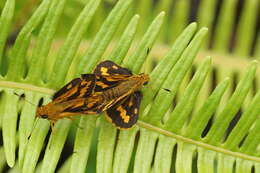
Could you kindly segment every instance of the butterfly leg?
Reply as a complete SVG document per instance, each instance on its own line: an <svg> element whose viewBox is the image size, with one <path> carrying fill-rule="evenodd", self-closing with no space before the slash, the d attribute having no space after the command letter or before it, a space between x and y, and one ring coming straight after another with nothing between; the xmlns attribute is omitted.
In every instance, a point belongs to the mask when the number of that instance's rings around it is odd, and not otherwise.
<svg viewBox="0 0 260 173"><path fill-rule="evenodd" d="M54 133L54 129L55 121L51 121L50 124L52 133L53 131Z"/></svg>

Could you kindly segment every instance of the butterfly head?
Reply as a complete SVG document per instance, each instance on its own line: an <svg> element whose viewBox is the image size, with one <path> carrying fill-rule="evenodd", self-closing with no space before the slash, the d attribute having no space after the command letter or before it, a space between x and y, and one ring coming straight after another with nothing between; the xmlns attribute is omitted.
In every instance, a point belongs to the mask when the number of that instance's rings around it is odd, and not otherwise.
<svg viewBox="0 0 260 173"><path fill-rule="evenodd" d="M147 85L149 81L149 79L150 79L148 74L141 73L140 75L139 73L139 78L142 80L140 80L142 83L142 85Z"/></svg>
<svg viewBox="0 0 260 173"><path fill-rule="evenodd" d="M45 119L49 119L48 112L48 111L45 106L40 106L42 107L38 107L36 111L36 117L37 117Z"/></svg>

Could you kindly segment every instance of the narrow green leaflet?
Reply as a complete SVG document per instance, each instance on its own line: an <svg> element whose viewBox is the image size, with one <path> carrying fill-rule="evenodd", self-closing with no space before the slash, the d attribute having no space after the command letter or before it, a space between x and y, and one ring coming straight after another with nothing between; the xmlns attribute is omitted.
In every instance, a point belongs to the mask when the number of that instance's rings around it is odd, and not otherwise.
<svg viewBox="0 0 260 173"><path fill-rule="evenodd" d="M15 4L15 0L8 0L10 1L6 1L5 6L1 14L0 21L0 26L1 30L0 35L0 65L2 62L4 49L5 47L5 42L6 42L12 21L14 13Z"/></svg>

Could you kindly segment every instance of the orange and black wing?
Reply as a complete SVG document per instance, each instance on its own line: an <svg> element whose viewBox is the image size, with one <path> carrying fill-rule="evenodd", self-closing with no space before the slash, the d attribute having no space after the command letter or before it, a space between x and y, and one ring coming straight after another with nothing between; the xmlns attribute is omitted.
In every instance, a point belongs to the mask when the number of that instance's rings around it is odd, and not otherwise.
<svg viewBox="0 0 260 173"><path fill-rule="evenodd" d="M100 97L90 96L90 97L75 99L74 99L72 104L68 104L68 105L64 111L62 112L69 113L88 114L98 114L102 112L102 109L100 109L100 105L102 105L102 97Z"/></svg>
<svg viewBox="0 0 260 173"><path fill-rule="evenodd" d="M121 103L119 102L110 108L106 111L106 116L110 122L112 122L117 128L122 129L127 129L132 127L137 122L139 113L140 105L142 97L142 95L140 91L138 91L129 96L127 98L124 102Z"/></svg>
<svg viewBox="0 0 260 173"><path fill-rule="evenodd" d="M102 76L119 75L132 75L132 72L126 68L124 68L118 65L111 61L107 60L102 62L97 65L94 71L94 74Z"/></svg>
<svg viewBox="0 0 260 173"><path fill-rule="evenodd" d="M94 74L85 74L81 75L81 78L74 79L63 87L53 95L53 101L60 102L62 102L78 98L82 98L87 97L91 94L95 87L96 78Z"/></svg>
<svg viewBox="0 0 260 173"><path fill-rule="evenodd" d="M107 60L102 62L97 65L94 71L95 76L96 74L96 79L97 79L95 91L103 91L114 87L120 83L121 81L125 80L132 75L131 71L118 65L111 61Z"/></svg>

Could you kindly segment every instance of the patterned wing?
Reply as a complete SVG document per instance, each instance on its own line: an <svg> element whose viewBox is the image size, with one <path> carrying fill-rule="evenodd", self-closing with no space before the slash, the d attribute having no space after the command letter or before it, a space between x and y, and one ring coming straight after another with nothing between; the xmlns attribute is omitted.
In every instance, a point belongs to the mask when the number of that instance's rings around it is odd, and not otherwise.
<svg viewBox="0 0 260 173"><path fill-rule="evenodd" d="M94 71L94 74L99 75L105 76L116 75L132 75L132 72L126 68L124 68L118 65L111 61L107 60L102 62L97 65Z"/></svg>
<svg viewBox="0 0 260 173"><path fill-rule="evenodd" d="M119 102L110 108L106 111L106 116L108 120L114 124L117 128L122 129L127 129L132 127L137 122L139 113L140 105L142 97L142 95L140 91L137 91L128 97L125 101L121 103Z"/></svg>
<svg viewBox="0 0 260 173"><path fill-rule="evenodd" d="M97 91L97 92L106 90L116 86L117 85L122 81L125 80L132 75L131 71L118 65L111 61L107 61L109 60L101 62L97 65L94 71L94 73L97 77L97 79L95 91Z"/></svg>
<svg viewBox="0 0 260 173"><path fill-rule="evenodd" d="M81 78L74 79L63 87L60 90L55 93L53 97L53 101L58 102L62 102L78 98L81 98L89 96L92 92L95 86L95 83L96 79L94 74L85 74L81 75Z"/></svg>
<svg viewBox="0 0 260 173"><path fill-rule="evenodd" d="M103 101L101 96L90 96L92 97L80 98L72 100L71 99L71 103L68 103L67 101L68 107L67 105L63 112L70 113L87 114L98 114L102 112L101 108L100 110L100 105L101 105Z"/></svg>

